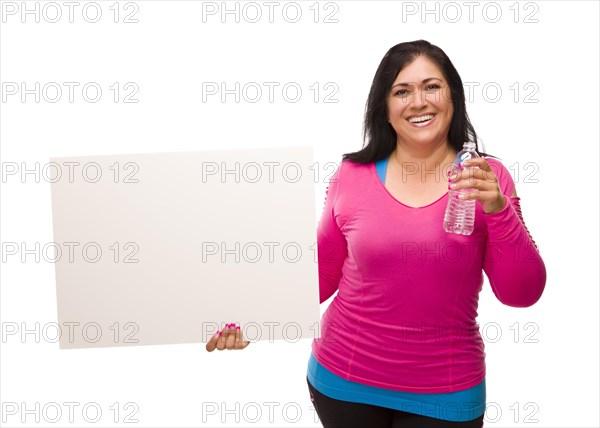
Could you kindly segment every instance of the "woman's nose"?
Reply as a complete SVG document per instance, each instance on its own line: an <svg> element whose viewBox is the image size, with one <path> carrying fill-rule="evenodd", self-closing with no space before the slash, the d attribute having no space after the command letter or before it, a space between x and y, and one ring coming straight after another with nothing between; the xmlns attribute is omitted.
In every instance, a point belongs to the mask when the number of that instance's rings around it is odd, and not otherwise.
<svg viewBox="0 0 600 428"><path fill-rule="evenodd" d="M418 108L422 107L427 104L426 95L423 91L419 90L416 90L412 95L411 99L411 103L413 107Z"/></svg>

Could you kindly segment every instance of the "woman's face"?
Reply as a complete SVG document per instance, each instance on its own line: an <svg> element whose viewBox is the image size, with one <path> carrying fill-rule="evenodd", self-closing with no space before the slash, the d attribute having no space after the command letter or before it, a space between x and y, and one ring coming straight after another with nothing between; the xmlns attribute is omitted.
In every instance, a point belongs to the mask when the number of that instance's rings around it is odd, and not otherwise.
<svg viewBox="0 0 600 428"><path fill-rule="evenodd" d="M388 115L388 120L394 129L399 139L405 143L415 145L434 145L446 143L453 112L450 89L437 65L424 56L419 56L411 63L403 68L395 79L387 99Z"/></svg>

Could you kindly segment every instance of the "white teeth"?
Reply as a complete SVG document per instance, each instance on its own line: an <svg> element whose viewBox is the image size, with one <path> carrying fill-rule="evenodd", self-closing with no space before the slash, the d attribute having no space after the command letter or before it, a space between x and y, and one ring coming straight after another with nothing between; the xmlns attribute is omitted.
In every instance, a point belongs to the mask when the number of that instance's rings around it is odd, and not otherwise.
<svg viewBox="0 0 600 428"><path fill-rule="evenodd" d="M431 119L435 116L431 115L425 115L427 116L415 117L408 120L408 121L412 123L426 121Z"/></svg>

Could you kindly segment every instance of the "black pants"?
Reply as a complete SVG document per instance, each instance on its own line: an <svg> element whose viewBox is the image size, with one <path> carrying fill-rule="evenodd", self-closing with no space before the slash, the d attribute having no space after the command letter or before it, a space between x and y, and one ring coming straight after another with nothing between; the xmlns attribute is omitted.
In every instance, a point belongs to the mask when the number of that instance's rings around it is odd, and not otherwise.
<svg viewBox="0 0 600 428"><path fill-rule="evenodd" d="M324 395L315 389L307 377L307 381L311 400L324 428L460 428L482 428L484 415L471 421L459 422L448 421L373 405L337 400Z"/></svg>

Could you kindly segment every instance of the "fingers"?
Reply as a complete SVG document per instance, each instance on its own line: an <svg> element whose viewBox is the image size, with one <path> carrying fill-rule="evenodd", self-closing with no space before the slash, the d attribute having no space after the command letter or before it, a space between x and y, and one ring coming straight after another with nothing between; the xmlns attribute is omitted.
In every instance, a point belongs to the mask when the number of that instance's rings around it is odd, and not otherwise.
<svg viewBox="0 0 600 428"><path fill-rule="evenodd" d="M243 338L240 327L236 325L236 323L227 324L222 331L220 330L206 343L206 350L211 353L214 349L221 350L234 350L246 348L250 343L249 341L244 341Z"/></svg>
<svg viewBox="0 0 600 428"><path fill-rule="evenodd" d="M208 341L206 345L206 350L209 352L213 352L217 345L217 343L222 333L220 329L214 336Z"/></svg>
<svg viewBox="0 0 600 428"><path fill-rule="evenodd" d="M493 190L498 186L494 183L486 180L482 180L473 178L469 178L453 182L449 185L449 189L453 190L470 189L485 191L491 191Z"/></svg>
<svg viewBox="0 0 600 428"><path fill-rule="evenodd" d="M492 171L486 159L482 157L477 158L473 157L466 160L460 164L464 167L476 166L483 170L488 171Z"/></svg>
<svg viewBox="0 0 600 428"><path fill-rule="evenodd" d="M235 342L235 349L243 349L249 345L251 343L248 341L243 341L243 337L239 325L237 328Z"/></svg>
<svg viewBox="0 0 600 428"><path fill-rule="evenodd" d="M236 331L236 327L237 327L235 323L229 325L228 329L229 333L226 340L226 349L230 350L234 349L235 345Z"/></svg>
<svg viewBox="0 0 600 428"><path fill-rule="evenodd" d="M227 340L227 344L226 349L232 349L236 350L243 349L249 345L250 341L243 341L243 338L240 326L233 324L229 327L231 328L231 332Z"/></svg>
<svg viewBox="0 0 600 428"><path fill-rule="evenodd" d="M496 179L496 175L489 164L485 158L471 158L464 161L459 169L463 171L474 170L474 173L480 178L492 180Z"/></svg>
<svg viewBox="0 0 600 428"><path fill-rule="evenodd" d="M465 200L479 200L482 204L484 213L489 214L499 211L504 207L505 203L505 197L501 193L494 191L483 191L475 190L472 192L466 193L462 195L460 199Z"/></svg>
<svg viewBox="0 0 600 428"><path fill-rule="evenodd" d="M222 350L226 349L226 344L229 333L229 325L231 324L227 324L225 328L223 329L222 334L221 334L217 343L217 348L218 350Z"/></svg>
<svg viewBox="0 0 600 428"><path fill-rule="evenodd" d="M491 183L493 184L497 183L497 179L493 171L487 171L482 169L475 166L467 166L449 177L450 183L457 183L461 181L469 182L467 183L472 184L478 181L482 183Z"/></svg>
<svg viewBox="0 0 600 428"><path fill-rule="evenodd" d="M468 166L470 167L465 167L449 177L451 181L463 180L486 179L490 177L488 172L474 166Z"/></svg>
<svg viewBox="0 0 600 428"><path fill-rule="evenodd" d="M483 209L485 213L493 213L499 211L503 207L505 203L498 181L497 177L485 158L472 158L465 161L459 166L459 170L453 175L449 177L449 184L448 188L452 190L469 189L470 191L457 193L454 196L462 200L479 200L483 205Z"/></svg>
<svg viewBox="0 0 600 428"><path fill-rule="evenodd" d="M470 200L474 199L479 200L482 202L494 200L498 198L498 193L493 191L481 191L476 189L471 192L465 193L461 195L460 199L465 200Z"/></svg>
<svg viewBox="0 0 600 428"><path fill-rule="evenodd" d="M460 192L463 194L455 194L455 197L464 200L479 200L483 203L496 203L501 196L501 191L497 179L493 172L489 171L485 171L479 168L473 168L470 158L468 166L449 178L449 184L448 188L455 191L469 189L469 192Z"/></svg>
<svg viewBox="0 0 600 428"><path fill-rule="evenodd" d="M457 198L465 200L477 199L481 201L497 201L501 196L501 191L497 183L493 183L489 181L477 180L472 181L464 180L449 186L451 190L456 191L465 189L469 190L461 193L455 194Z"/></svg>

